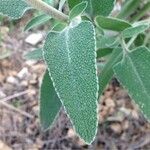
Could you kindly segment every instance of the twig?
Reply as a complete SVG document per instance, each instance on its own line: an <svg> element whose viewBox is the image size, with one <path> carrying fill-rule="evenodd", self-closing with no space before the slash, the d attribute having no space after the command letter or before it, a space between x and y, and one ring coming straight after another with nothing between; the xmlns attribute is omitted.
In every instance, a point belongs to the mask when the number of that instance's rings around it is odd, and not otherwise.
<svg viewBox="0 0 150 150"><path fill-rule="evenodd" d="M35 117L31 115L26 112L14 107L15 106L10 105L4 101L0 101L0 104L8 108L9 109L10 109L19 113L22 115L32 119Z"/></svg>
<svg viewBox="0 0 150 150"><path fill-rule="evenodd" d="M51 16L52 17L53 17L59 20L67 22L66 21L68 20L68 16L59 11L46 3L41 0L26 0L27 3L36 9L37 9L44 12L45 13Z"/></svg>
<svg viewBox="0 0 150 150"><path fill-rule="evenodd" d="M16 98L29 93L29 90L28 90L18 93L15 94L4 98L2 99L0 99L0 101L8 101L12 99Z"/></svg>

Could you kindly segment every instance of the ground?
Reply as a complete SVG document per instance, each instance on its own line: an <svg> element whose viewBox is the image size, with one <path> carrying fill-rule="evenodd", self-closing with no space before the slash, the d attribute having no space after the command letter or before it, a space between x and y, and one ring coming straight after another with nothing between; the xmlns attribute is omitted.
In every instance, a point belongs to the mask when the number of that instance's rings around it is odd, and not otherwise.
<svg viewBox="0 0 150 150"><path fill-rule="evenodd" d="M121 86L116 79L112 79L106 90L100 99L99 108L100 106L99 115L99 123L98 132L95 141L89 146L85 144L82 140L78 138L76 134L73 130L70 122L62 108L52 128L45 132L41 130L41 128L38 116L39 112L39 101L38 97L39 93L39 88L42 77L45 70L44 61L29 61L24 59L23 56L26 52L30 51L36 47L42 46L42 42L35 46L31 46L25 42L26 37L29 36L30 32L22 33L22 25L29 18L24 18L24 20L16 22L9 33L6 25L0 26L1 32L4 32L0 48L0 53L6 50L10 50L12 53L9 57L0 60L0 150L43 150L54 149L67 150L78 149L107 150L150 150L150 125L139 110L138 108L130 98L125 90ZM44 32L43 27L38 30L33 30L32 33Z"/></svg>

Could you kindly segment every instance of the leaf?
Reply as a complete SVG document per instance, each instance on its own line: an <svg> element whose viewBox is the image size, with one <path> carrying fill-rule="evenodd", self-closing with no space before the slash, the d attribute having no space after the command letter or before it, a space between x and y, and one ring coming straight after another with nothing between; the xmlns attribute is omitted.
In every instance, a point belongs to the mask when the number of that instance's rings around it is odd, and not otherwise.
<svg viewBox="0 0 150 150"><path fill-rule="evenodd" d="M61 31L67 26L66 23L58 23L52 27L52 30L55 31Z"/></svg>
<svg viewBox="0 0 150 150"><path fill-rule="evenodd" d="M98 15L107 16L111 13L112 9L114 8L115 0L68 0L69 8L71 9L78 4L85 1L88 2L88 7L87 5L86 13L90 15L92 17L94 17Z"/></svg>
<svg viewBox="0 0 150 150"><path fill-rule="evenodd" d="M129 38L137 35L143 32L149 28L149 25L147 24L144 24L140 25L136 25L138 26L128 28L123 31L122 32L122 36L125 38Z"/></svg>
<svg viewBox="0 0 150 150"><path fill-rule="evenodd" d="M24 0L0 0L0 14L6 15L7 16L13 19L17 19L21 18L26 11L32 8L28 6L27 3L26 4Z"/></svg>
<svg viewBox="0 0 150 150"><path fill-rule="evenodd" d="M138 47L144 45L145 38L145 34L139 34L135 40L134 43L136 47Z"/></svg>
<svg viewBox="0 0 150 150"><path fill-rule="evenodd" d="M74 6L72 10L70 11L69 18L71 20L76 17L82 14L85 10L87 6L87 2L82 2L78 4L79 5Z"/></svg>
<svg viewBox="0 0 150 150"><path fill-rule="evenodd" d="M44 130L48 129L52 124L54 121L61 107L61 103L56 93L51 80L49 76L49 75L48 71L46 71L43 77L43 80L41 85L40 94L40 122Z"/></svg>
<svg viewBox="0 0 150 150"><path fill-rule="evenodd" d="M125 55L123 60L114 67L115 74L117 78L122 84L124 87L124 88L128 90L129 94L135 101L139 106L143 113L150 119L150 77L150 52L148 48L144 47L139 47L134 50L130 52Z"/></svg>
<svg viewBox="0 0 150 150"><path fill-rule="evenodd" d="M117 48L115 49L114 49L109 60L106 64L103 69L100 73L99 78L99 95L101 96L107 85L111 79L113 77L114 73L113 69L114 65L120 61L122 57L122 50L121 48Z"/></svg>
<svg viewBox="0 0 150 150"><path fill-rule="evenodd" d="M47 15L43 14L40 14L42 15L39 15L31 19L27 24L24 29L24 31L27 31L34 28L44 24L51 19L51 17Z"/></svg>
<svg viewBox="0 0 150 150"><path fill-rule="evenodd" d="M103 35L105 36L102 35L98 37L96 45L97 45L97 49L111 48L114 48L119 45L119 42L118 42L116 37L110 37Z"/></svg>
<svg viewBox="0 0 150 150"><path fill-rule="evenodd" d="M97 52L97 58L100 58L108 55L112 53L113 49L111 48L105 48L103 49L98 49Z"/></svg>
<svg viewBox="0 0 150 150"><path fill-rule="evenodd" d="M94 140L97 130L98 120L97 116L97 112L98 84L96 72L96 53L95 46L96 48L94 28L90 22L85 21L73 26L71 25L63 30L61 33L55 32L50 32L47 37L44 47L44 55L45 61L48 67L52 80L60 99L63 104L65 109L73 124L77 134L89 144Z"/></svg>
<svg viewBox="0 0 150 150"><path fill-rule="evenodd" d="M37 49L27 53L24 57L25 59L30 60L43 60L42 49L43 48L39 48Z"/></svg>
<svg viewBox="0 0 150 150"><path fill-rule="evenodd" d="M118 19L110 17L97 16L95 20L95 21L97 25L98 26L99 26L104 29L116 31L120 32L121 31L125 30L127 28L132 27L130 26L132 25L127 22L120 19Z"/></svg>

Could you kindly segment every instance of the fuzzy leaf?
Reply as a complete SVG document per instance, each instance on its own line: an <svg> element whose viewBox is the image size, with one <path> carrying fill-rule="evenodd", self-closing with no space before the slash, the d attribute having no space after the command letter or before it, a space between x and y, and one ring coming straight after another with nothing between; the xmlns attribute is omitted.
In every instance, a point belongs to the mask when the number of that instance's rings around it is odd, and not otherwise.
<svg viewBox="0 0 150 150"><path fill-rule="evenodd" d="M55 32L50 32L47 37L44 47L44 57L48 67L50 74L59 97L63 104L65 109L73 124L77 134L83 139L84 139L87 144L91 143L95 137L97 129L98 121L97 117L97 113L98 84L96 72L96 52L95 48L96 46L94 28L90 22L85 21L75 25L71 25L63 30L61 33Z"/></svg>
<svg viewBox="0 0 150 150"><path fill-rule="evenodd" d="M128 28L123 31L122 32L122 36L125 38L127 38L135 36L143 32L149 28L149 25L147 24L144 24L140 25L136 25L138 26Z"/></svg>
<svg viewBox="0 0 150 150"><path fill-rule="evenodd" d="M118 31L118 32L121 31L126 30L124 29L128 28L132 26L127 22L119 19L109 17L97 16L95 20L96 24L102 28L105 29L109 30Z"/></svg>
<svg viewBox="0 0 150 150"><path fill-rule="evenodd" d="M104 48L102 49L98 49L97 52L97 58L105 57L106 56L112 53L113 49L111 48Z"/></svg>
<svg viewBox="0 0 150 150"><path fill-rule="evenodd" d="M51 17L47 15L43 14L40 14L42 15L39 15L31 19L27 24L24 29L24 31L27 31L34 28L44 24L51 19Z"/></svg>
<svg viewBox="0 0 150 150"><path fill-rule="evenodd" d="M97 44L96 42L97 48L98 49L111 48L115 48L118 44L119 46L119 42L118 42L116 37L111 37L102 35L98 37L97 40Z"/></svg>
<svg viewBox="0 0 150 150"><path fill-rule="evenodd" d="M129 94L135 101L139 106L143 113L150 119L150 50L145 47L140 47L130 52L125 55L123 60L114 67L114 69L117 79L121 82L125 89L127 89Z"/></svg>
<svg viewBox="0 0 150 150"><path fill-rule="evenodd" d="M113 69L114 65L120 61L122 57L122 52L121 48L118 48L114 49L111 55L109 60L106 64L101 72L100 71L99 78L99 95L103 95L102 94L105 89L107 85L111 79L113 77L114 73Z"/></svg>
<svg viewBox="0 0 150 150"><path fill-rule="evenodd" d="M88 7L87 5L86 13L93 17L98 16L96 15L108 16L111 12L114 6L115 2L115 0L68 0L69 8L71 9L76 5L84 1L88 2Z"/></svg>
<svg viewBox="0 0 150 150"><path fill-rule="evenodd" d="M71 20L76 17L82 14L86 8L87 6L87 2L82 2L80 3L74 7L73 8L70 12L69 17L70 21Z"/></svg>
<svg viewBox="0 0 150 150"><path fill-rule="evenodd" d="M13 19L17 19L22 17L25 12L29 9L30 9L32 8L28 6L27 3L26 4L24 0L0 0L0 13L9 17Z"/></svg>
<svg viewBox="0 0 150 150"><path fill-rule="evenodd" d="M49 75L48 71L46 71L43 77L43 80L41 85L40 94L40 121L42 126L45 131L47 129L51 126L54 121L61 107L61 103L56 93L51 80L49 76Z"/></svg>

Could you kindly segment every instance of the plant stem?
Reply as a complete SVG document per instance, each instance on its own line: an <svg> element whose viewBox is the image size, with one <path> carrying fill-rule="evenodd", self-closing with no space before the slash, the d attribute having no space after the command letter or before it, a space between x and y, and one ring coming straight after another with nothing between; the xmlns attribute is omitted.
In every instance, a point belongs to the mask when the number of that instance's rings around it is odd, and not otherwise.
<svg viewBox="0 0 150 150"><path fill-rule="evenodd" d="M54 18L58 19L58 20L67 22L68 20L68 16L59 11L46 3L41 0L26 0L27 3L36 9L37 9L44 12L45 13L49 15Z"/></svg>
<svg viewBox="0 0 150 150"><path fill-rule="evenodd" d="M129 50L123 38L121 36L121 45L123 49L123 55L124 57L126 53L127 54L129 51Z"/></svg>

